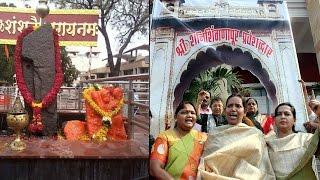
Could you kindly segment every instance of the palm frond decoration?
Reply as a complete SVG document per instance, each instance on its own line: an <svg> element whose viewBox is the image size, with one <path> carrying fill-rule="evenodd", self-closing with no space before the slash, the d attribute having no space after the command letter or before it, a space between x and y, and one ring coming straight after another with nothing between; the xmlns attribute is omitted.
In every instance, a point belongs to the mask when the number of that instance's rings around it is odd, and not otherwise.
<svg viewBox="0 0 320 180"><path fill-rule="evenodd" d="M184 101L190 101L194 103L196 102L196 100L197 96L200 91L200 90L204 90L209 91L212 95L216 94L220 94L218 93L225 90L221 88L221 83L225 83L222 85L227 88L228 93L235 92L233 91L238 92L242 89L241 84L243 80L240 77L237 73L232 72L232 70L220 66L214 70L212 69L206 70L200 73L197 77L193 79L189 87L186 91L183 96Z"/></svg>

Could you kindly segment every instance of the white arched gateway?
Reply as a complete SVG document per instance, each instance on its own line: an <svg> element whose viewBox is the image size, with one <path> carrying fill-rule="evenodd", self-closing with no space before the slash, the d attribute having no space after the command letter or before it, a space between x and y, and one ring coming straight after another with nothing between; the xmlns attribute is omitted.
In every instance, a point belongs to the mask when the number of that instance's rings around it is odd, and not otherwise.
<svg viewBox="0 0 320 180"><path fill-rule="evenodd" d="M298 81L300 77L299 69L287 9L286 4L279 0L268 1L259 0L255 2L245 4L241 1L230 3L226 1L209 0L199 6L187 1L176 1L155 1L151 28L150 47L151 51L150 76L150 107L153 117L151 123L151 134L156 135L165 128L165 124L170 122L173 118L174 109L182 99L184 91L189 87L191 80L203 70L225 64L248 70L258 78L266 90L273 107L282 102L291 102L297 110L297 130L303 130L302 124L307 119L303 94L301 86Z"/></svg>

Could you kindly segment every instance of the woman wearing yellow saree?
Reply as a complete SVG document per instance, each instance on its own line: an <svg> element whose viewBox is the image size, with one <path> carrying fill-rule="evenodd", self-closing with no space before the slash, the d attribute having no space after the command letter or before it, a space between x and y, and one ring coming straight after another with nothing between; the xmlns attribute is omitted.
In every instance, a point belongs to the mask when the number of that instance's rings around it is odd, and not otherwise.
<svg viewBox="0 0 320 180"><path fill-rule="evenodd" d="M315 173L313 172L312 165L312 158L318 148L319 134L316 130L315 134L303 133L296 133L294 129L294 125L296 120L296 112L294 107L289 103L280 103L275 110L275 115L276 135L267 138L266 140L268 147L270 159L277 179L288 179L292 180L297 179L307 179L309 180L316 179Z"/></svg>
<svg viewBox="0 0 320 180"><path fill-rule="evenodd" d="M196 179L197 171L199 162L202 152L204 144L206 140L206 134L192 129L196 121L196 109L191 103L187 102L182 102L177 108L175 112L176 126L172 129L163 132L159 134L155 141L154 145L151 152L150 161L150 175L158 179L185 179L187 180Z"/></svg>
<svg viewBox="0 0 320 180"><path fill-rule="evenodd" d="M245 114L244 108L245 104L241 95L230 95L226 102L226 117L229 125L219 126L213 131L209 133L203 155L203 160L199 168L199 176L203 179L208 179L212 180L216 179L223 180L232 179L255 180L264 179L262 180L276 179L269 159L267 147L262 132L255 127L251 127L243 123L242 124Z"/></svg>

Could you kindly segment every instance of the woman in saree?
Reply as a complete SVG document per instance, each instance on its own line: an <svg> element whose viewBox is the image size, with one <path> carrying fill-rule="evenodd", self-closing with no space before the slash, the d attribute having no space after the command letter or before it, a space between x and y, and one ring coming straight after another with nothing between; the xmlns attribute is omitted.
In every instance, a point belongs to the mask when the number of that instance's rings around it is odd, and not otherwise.
<svg viewBox="0 0 320 180"><path fill-rule="evenodd" d="M246 107L246 116L254 123L255 127L261 130L264 134L268 134L271 131L273 131L273 119L272 117L268 117L259 113L258 104L257 100L254 98L250 97L245 101Z"/></svg>
<svg viewBox="0 0 320 180"><path fill-rule="evenodd" d="M219 126L213 131L209 133L203 155L202 163L199 167L199 176L203 179L245 179L243 180L252 179L275 179L275 177L268 154L266 143L262 132L256 128L242 123L245 115L245 104L241 95L232 95L227 98L226 105L226 117L229 125Z"/></svg>
<svg viewBox="0 0 320 180"><path fill-rule="evenodd" d="M255 127L262 131L263 131L262 126L261 124L265 117L260 114L258 110L258 104L256 99L250 97L245 101L246 107L246 116L254 123Z"/></svg>
<svg viewBox="0 0 320 180"><path fill-rule="evenodd" d="M318 146L319 136L318 131L314 134L298 132L300 133L296 133L294 129L294 125L296 121L296 111L294 107L289 103L281 103L276 107L275 112L275 116L276 134L267 138L266 140L268 147L270 159L277 179L309 179L307 180L317 179L312 169L312 158L317 150Z"/></svg>
<svg viewBox="0 0 320 180"><path fill-rule="evenodd" d="M176 124L174 128L160 133L156 139L151 152L150 159L150 174L157 179L196 179L197 172L200 158L203 150L203 147L207 137L206 134L193 129L192 129L196 121L196 110L193 104L189 102L182 102L177 108L174 116L176 120Z"/></svg>

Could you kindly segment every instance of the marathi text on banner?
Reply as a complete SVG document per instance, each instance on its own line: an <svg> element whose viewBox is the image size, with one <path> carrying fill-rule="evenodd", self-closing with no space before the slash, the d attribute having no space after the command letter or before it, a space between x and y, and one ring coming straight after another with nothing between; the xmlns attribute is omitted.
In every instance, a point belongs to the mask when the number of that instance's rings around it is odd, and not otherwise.
<svg viewBox="0 0 320 180"><path fill-rule="evenodd" d="M51 24L51 25L58 33L60 37L60 45L71 45L92 46L96 46L97 42L98 24L97 25L99 15L96 10L56 10L58 11L52 10L48 16L45 19L46 22ZM35 15L35 11L30 9L6 8L0 7L0 44L15 44L15 41L24 28L31 26L38 27L41 23L41 19Z"/></svg>
<svg viewBox="0 0 320 180"><path fill-rule="evenodd" d="M251 31L249 30L248 32L244 31L240 31L239 29L225 28L216 28L215 30L214 26L212 26L202 30L194 32L190 34L188 39L181 38L177 41L178 43L176 49L176 53L178 56L182 56L186 54L187 54L191 47L198 45L196 44L205 43L217 43L221 42L226 41L235 46L237 42L238 43L242 43L244 45L250 45L255 48L261 53L266 56L269 57L273 54L273 49L266 42L259 38L253 35ZM238 38L242 38L242 40L238 42Z"/></svg>

